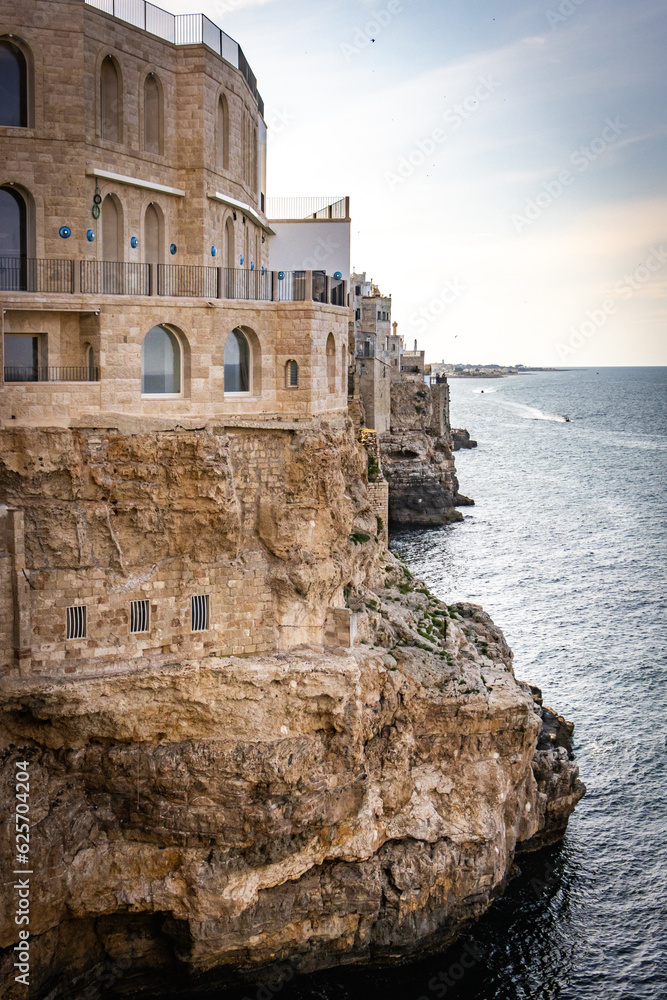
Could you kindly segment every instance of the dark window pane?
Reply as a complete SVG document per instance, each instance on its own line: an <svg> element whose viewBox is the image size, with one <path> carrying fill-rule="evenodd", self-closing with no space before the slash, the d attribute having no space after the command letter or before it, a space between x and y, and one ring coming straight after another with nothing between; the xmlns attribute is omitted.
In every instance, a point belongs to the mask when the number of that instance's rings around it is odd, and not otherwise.
<svg viewBox="0 0 667 1000"><path fill-rule="evenodd" d="M165 328L157 325L147 333L142 346L142 393L147 395L154 394L174 394L180 392L180 346L175 335Z"/></svg>
<svg viewBox="0 0 667 1000"><path fill-rule="evenodd" d="M22 52L14 44L3 40L0 44L0 124L7 126L27 127L27 81L26 62Z"/></svg>
<svg viewBox="0 0 667 1000"><path fill-rule="evenodd" d="M39 350L39 336L4 334L4 368L6 381L38 381Z"/></svg>
<svg viewBox="0 0 667 1000"><path fill-rule="evenodd" d="M26 226L25 221L25 204L21 196L8 188L0 188L0 257L24 257L26 252L25 237Z"/></svg>
<svg viewBox="0 0 667 1000"><path fill-rule="evenodd" d="M240 330L234 330L229 335L225 344L224 365L224 392L250 392L250 357L249 346L246 338Z"/></svg>

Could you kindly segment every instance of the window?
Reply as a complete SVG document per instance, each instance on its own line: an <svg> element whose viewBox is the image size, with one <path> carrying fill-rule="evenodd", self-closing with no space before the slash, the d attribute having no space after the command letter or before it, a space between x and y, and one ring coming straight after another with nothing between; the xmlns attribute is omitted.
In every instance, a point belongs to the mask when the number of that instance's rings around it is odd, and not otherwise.
<svg viewBox="0 0 667 1000"><path fill-rule="evenodd" d="M235 251L234 225L231 217L228 217L225 226L225 251L224 260L226 268L236 268Z"/></svg>
<svg viewBox="0 0 667 1000"><path fill-rule="evenodd" d="M27 71L26 59L22 51L10 41L3 39L0 43L0 125L19 127L28 127Z"/></svg>
<svg viewBox="0 0 667 1000"><path fill-rule="evenodd" d="M102 138L117 143L121 141L121 90L118 70L115 61L111 56L107 56L103 61L100 74L100 134Z"/></svg>
<svg viewBox="0 0 667 1000"><path fill-rule="evenodd" d="M88 377L89 381L96 381L96 370L94 362L94 351L92 345L88 345L86 349L86 363L88 370Z"/></svg>
<svg viewBox="0 0 667 1000"><path fill-rule="evenodd" d="M327 381L329 394L335 392L335 365L336 361L335 346L335 341L333 336L330 332L327 339L326 348L327 376Z"/></svg>
<svg viewBox="0 0 667 1000"><path fill-rule="evenodd" d="M286 370L286 388L294 388L298 387L298 363L294 360L287 361Z"/></svg>
<svg viewBox="0 0 667 1000"><path fill-rule="evenodd" d="M80 639L86 637L86 614L87 610L85 606L73 606L66 609L66 639Z"/></svg>
<svg viewBox="0 0 667 1000"><path fill-rule="evenodd" d="M250 349L247 339L241 330L237 328L228 335L225 345L224 356L224 393L250 393Z"/></svg>
<svg viewBox="0 0 667 1000"><path fill-rule="evenodd" d="M156 264L163 262L163 233L164 229L162 212L155 203L150 203L146 209L144 219L144 253L145 263Z"/></svg>
<svg viewBox="0 0 667 1000"><path fill-rule="evenodd" d="M219 97L217 108L215 141L216 145L216 164L218 171L227 170L229 166L229 118L227 100L224 94Z"/></svg>
<svg viewBox="0 0 667 1000"><path fill-rule="evenodd" d="M361 309L359 308L357 308L355 314L355 320L357 320L357 321L361 319Z"/></svg>
<svg viewBox="0 0 667 1000"><path fill-rule="evenodd" d="M137 600L130 603L130 632L134 634L149 632L150 627L150 606L148 600Z"/></svg>
<svg viewBox="0 0 667 1000"><path fill-rule="evenodd" d="M358 297L361 293L361 287L358 285L356 285L355 288L355 293Z"/></svg>
<svg viewBox="0 0 667 1000"><path fill-rule="evenodd" d="M146 335L143 342L141 355L142 383L141 390L143 395L173 395L181 392L181 348L178 339L173 332L160 325L152 328Z"/></svg>
<svg viewBox="0 0 667 1000"><path fill-rule="evenodd" d="M144 117L144 149L149 152L160 154L162 150L162 138L163 122L161 89L157 78L154 73L149 73L144 82L144 105L143 109Z"/></svg>
<svg viewBox="0 0 667 1000"><path fill-rule="evenodd" d="M11 334L4 334L4 381L11 382L39 381L39 335Z"/></svg>
<svg viewBox="0 0 667 1000"><path fill-rule="evenodd" d="M102 203L101 216L102 250L102 260L110 262L117 262L122 259L121 248L119 208L115 197L107 194Z"/></svg>
<svg viewBox="0 0 667 1000"><path fill-rule="evenodd" d="M191 599L191 632L207 631L210 626L210 604L209 595L194 595Z"/></svg>
<svg viewBox="0 0 667 1000"><path fill-rule="evenodd" d="M12 188L6 186L0 188L0 257L25 257L27 253L26 203L19 193Z"/></svg>

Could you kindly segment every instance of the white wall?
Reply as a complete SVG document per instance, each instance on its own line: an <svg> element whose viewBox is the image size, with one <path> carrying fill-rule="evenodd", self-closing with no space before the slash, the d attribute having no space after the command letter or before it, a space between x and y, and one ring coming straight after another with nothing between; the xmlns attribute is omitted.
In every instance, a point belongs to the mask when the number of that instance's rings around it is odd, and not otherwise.
<svg viewBox="0 0 667 1000"><path fill-rule="evenodd" d="M344 279L349 281L350 269L350 235L351 229L349 220L297 220L281 222L269 222L276 235L268 237L269 247L269 265L272 270L325 270L328 275L333 275L336 271L340 271Z"/></svg>

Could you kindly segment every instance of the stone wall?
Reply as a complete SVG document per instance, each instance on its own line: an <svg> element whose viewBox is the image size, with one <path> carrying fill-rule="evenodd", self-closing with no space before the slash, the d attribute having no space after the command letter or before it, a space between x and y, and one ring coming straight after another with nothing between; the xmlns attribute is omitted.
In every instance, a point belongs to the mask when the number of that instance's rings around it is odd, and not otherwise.
<svg viewBox="0 0 667 1000"><path fill-rule="evenodd" d="M28 644L22 660L35 673L76 673L149 660L168 661L187 655L251 655L321 641L329 608L344 607L343 587L370 573L384 548L386 523L377 524L378 496L368 496L366 468L348 422L287 428L216 426L187 431L177 424L161 431L125 433L109 428L14 428L0 432L0 503L9 505L25 523L25 574L12 572L11 545L5 541L0 601L17 616L16 580L31 619L27 642L4 636L5 668L18 669L20 647ZM201 632L191 631L191 597L208 595L211 627ZM86 637L66 639L66 608L86 606ZM150 631L130 633L130 601L149 601Z"/></svg>
<svg viewBox="0 0 667 1000"><path fill-rule="evenodd" d="M3 183L14 182L30 201L33 236L29 255L44 258L68 257L102 260L101 225L90 217L96 182L103 196L114 195L120 210L122 261L145 261L144 217L147 204L155 203L163 220L162 261L171 263L212 264L211 246L216 244L222 258L227 220L234 229L235 260L224 260L225 265L239 267L239 256L249 244L256 267L268 264L268 244L261 241L262 230L245 215L209 198L216 190L258 210L258 190L243 179L243 128L257 128L258 106L241 73L204 45L176 46L108 15L79 0L1 0L0 15L4 30L23 46L31 66L35 124L29 129L0 127L4 159ZM120 73L122 94L122 130L119 143L100 137L99 78L101 64L106 55L114 57ZM159 79L164 109L161 154L143 149L143 84L149 71ZM228 169L217 169L215 150L215 119L218 97L224 92L229 112ZM182 191L184 195L149 189L91 176L95 168ZM57 235L61 225L69 225L73 235L65 242ZM94 243L85 239L89 227L97 233ZM178 248L175 258L167 252L171 242ZM132 234L139 240L136 250L129 245ZM58 44L53 46L53 30L57 30Z"/></svg>

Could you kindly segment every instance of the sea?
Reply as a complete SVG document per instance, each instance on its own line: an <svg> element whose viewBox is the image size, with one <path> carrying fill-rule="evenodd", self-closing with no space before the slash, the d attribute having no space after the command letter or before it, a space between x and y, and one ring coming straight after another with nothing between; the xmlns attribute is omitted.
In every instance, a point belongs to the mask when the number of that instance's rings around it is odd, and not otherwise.
<svg viewBox="0 0 667 1000"><path fill-rule="evenodd" d="M447 604L460 600L481 604L503 630L514 651L516 675L542 687L545 703L575 723L574 750L588 792L572 816L565 839L557 846L517 858L517 869L503 896L452 948L438 955L390 968L357 967L327 971L267 987L248 987L237 996L255 1000L441 1000L664 1000L667 996L667 683L666 562L667 368L590 368L565 371L535 372L499 379L451 379L451 423L469 430L478 448L455 453L461 491L475 500L460 523L440 528L402 531L393 537L391 545Z"/></svg>

